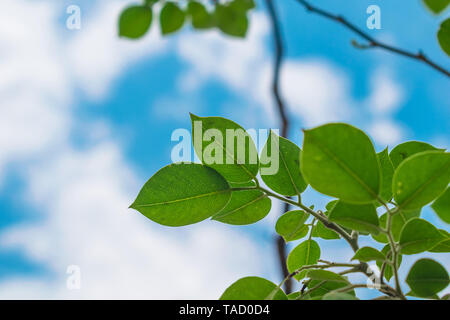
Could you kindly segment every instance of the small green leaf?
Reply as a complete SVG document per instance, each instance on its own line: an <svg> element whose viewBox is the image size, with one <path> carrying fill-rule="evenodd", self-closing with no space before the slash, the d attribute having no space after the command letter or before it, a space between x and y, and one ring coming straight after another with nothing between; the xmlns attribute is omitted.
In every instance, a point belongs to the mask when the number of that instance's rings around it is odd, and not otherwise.
<svg viewBox="0 0 450 320"><path fill-rule="evenodd" d="M313 240L306 240L293 249L288 256L287 261L287 267L289 272L293 272L306 265L311 265L317 263L320 257L320 248L318 244ZM301 280L306 275L306 270L304 270L298 274L294 276L297 280Z"/></svg>
<svg viewBox="0 0 450 320"><path fill-rule="evenodd" d="M450 188L447 188L445 192L436 199L431 206L431 207L440 218L442 220L448 224L450 224Z"/></svg>
<svg viewBox="0 0 450 320"><path fill-rule="evenodd" d="M386 259L385 255L379 251L371 247L363 247L359 249L351 260L358 260L362 262L377 261L385 261Z"/></svg>
<svg viewBox="0 0 450 320"><path fill-rule="evenodd" d="M304 132L304 141L301 162L301 171L306 181L316 190L324 194L338 198L349 203L363 204L372 202L378 197L381 178L379 162L373 146L370 140L364 132L347 124L331 123Z"/></svg>
<svg viewBox="0 0 450 320"><path fill-rule="evenodd" d="M210 217L223 209L230 199L231 195L230 186L222 176L212 169L199 164L189 163L173 164L161 169L150 178L142 188L133 204L130 207L138 211L153 221L166 226L183 226L199 222Z"/></svg>
<svg viewBox="0 0 450 320"><path fill-rule="evenodd" d="M327 270L315 269L317 270L312 269L314 270L309 270L306 275L309 279L323 281L327 281L344 283L349 284L348 280L344 277L343 276L333 272Z"/></svg>
<svg viewBox="0 0 450 320"><path fill-rule="evenodd" d="M378 218L374 204L359 205L349 204L342 201L339 201L330 212L329 219L343 226L353 230L372 233L377 235L379 232L379 223Z"/></svg>
<svg viewBox="0 0 450 320"><path fill-rule="evenodd" d="M392 265L387 264L385 267L384 277L385 277L387 281L390 281L393 275L393 270L391 266ZM388 259L392 260L392 256L390 255L391 251L391 249L389 245L386 245L381 251L381 253L385 255ZM402 256L400 253L397 258L397 268L399 268L401 264L402 260ZM376 261L376 265L381 269L383 262L381 261Z"/></svg>
<svg viewBox="0 0 450 320"><path fill-rule="evenodd" d="M261 178L266 184L270 188L277 193L288 196L292 196L300 194L306 189L307 185L302 176L300 170L300 161L301 149L296 145L287 139L278 136L271 130L269 136L263 149L261 154L260 167Z"/></svg>
<svg viewBox="0 0 450 320"><path fill-rule="evenodd" d="M185 14L183 10L179 8L177 4L173 2L166 2L160 13L160 19L161 31L163 35L166 35L177 31L182 28L185 18Z"/></svg>
<svg viewBox="0 0 450 320"><path fill-rule="evenodd" d="M432 248L440 242L446 238L430 223L425 220L418 218L414 218L409 220L403 228L400 235L399 246L400 244L400 253L409 255L410 254L414 254L426 251Z"/></svg>
<svg viewBox="0 0 450 320"><path fill-rule="evenodd" d="M248 24L247 11L231 5L229 4L225 5L217 4L214 16L218 27L222 32L228 35L238 37L245 37L248 28Z"/></svg>
<svg viewBox="0 0 450 320"><path fill-rule="evenodd" d="M213 17L202 4L196 1L189 1L187 10L189 15L190 15L191 19L192 26L196 29L206 29L210 28L214 26L214 21Z"/></svg>
<svg viewBox="0 0 450 320"><path fill-rule="evenodd" d="M287 212L280 217L275 225L275 229L278 234L284 238L286 242L288 242L300 239L306 236L308 232L309 228L305 225L306 219L307 221L309 215L305 212L300 210L296 210Z"/></svg>
<svg viewBox="0 0 450 320"><path fill-rule="evenodd" d="M447 18L441 25L437 35L439 43L443 51L449 56L450 56L450 18Z"/></svg>
<svg viewBox="0 0 450 320"><path fill-rule="evenodd" d="M191 114L194 150L199 158L203 163L219 172L227 181L237 183L243 183L248 182L256 177L259 165L258 154L256 147L251 137L241 126L230 120L219 117L198 117Z"/></svg>
<svg viewBox="0 0 450 320"><path fill-rule="evenodd" d="M445 10L448 5L449 5L450 1L450 0L423 0L425 4L434 14L438 14Z"/></svg>
<svg viewBox="0 0 450 320"><path fill-rule="evenodd" d="M411 268L407 277L406 282L414 293L416 295L425 298L433 296L447 287L449 283L449 276L445 268L440 264L434 260L425 258L417 261Z"/></svg>
<svg viewBox="0 0 450 320"><path fill-rule="evenodd" d="M427 151L413 155L401 163L394 173L393 186L394 198L400 209L409 210L418 209L427 204L440 195L446 188L449 183L450 177L450 153L446 153L438 151Z"/></svg>
<svg viewBox="0 0 450 320"><path fill-rule="evenodd" d="M266 194L258 190L240 190L238 191L233 191L232 193L230 202L218 213L211 218L214 220L233 225L245 225L252 224L266 217L271 208L271 201ZM245 184L232 184L231 187L240 187L253 186L255 183L249 183Z"/></svg>
<svg viewBox="0 0 450 320"><path fill-rule="evenodd" d="M415 154L426 151L437 151L438 149L431 145L423 142L415 141L409 141L398 145L391 151L389 155L395 170L404 160L405 160L409 157Z"/></svg>
<svg viewBox="0 0 450 320"><path fill-rule="evenodd" d="M265 300L269 295L273 296L272 300L287 300L286 294L280 289L276 290L274 296L273 291L277 289L276 285L270 281L263 278L257 277L246 277L238 280L228 287L225 291L220 298L220 300Z"/></svg>
<svg viewBox="0 0 450 320"><path fill-rule="evenodd" d="M347 285L349 284L344 282L330 281L326 281L324 282L320 280L313 280L309 282L307 286L309 289L317 287L314 291L309 292L310 297L314 299L315 298L322 297L331 292L341 288L349 286ZM355 296L355 294L354 290L353 290L346 292L349 294L353 296Z"/></svg>
<svg viewBox="0 0 450 320"><path fill-rule="evenodd" d="M147 6L132 6L125 9L121 14L119 20L119 37L126 37L132 39L136 39L141 37L146 34L150 27L152 20L152 9Z"/></svg>
<svg viewBox="0 0 450 320"><path fill-rule="evenodd" d="M326 240L332 240L339 239L340 237L336 232L324 226L322 222L318 221L313 230L312 235L314 237L319 237Z"/></svg>
<svg viewBox="0 0 450 320"><path fill-rule="evenodd" d="M322 297L322 300L359 300L358 298L353 295L347 293L341 292L337 292L333 291L326 294Z"/></svg>
<svg viewBox="0 0 450 320"><path fill-rule="evenodd" d="M388 151L388 147L386 149L379 153L377 155L380 162L382 176L380 194L380 198L385 202L389 202L392 198L392 180L394 172L394 168L389 156Z"/></svg>
<svg viewBox="0 0 450 320"><path fill-rule="evenodd" d="M392 218L391 225L391 230L394 240L397 241L399 240L401 231L406 223L409 219L420 217L421 210L406 211L399 210ZM377 235L372 235L373 239L379 242L384 243L388 243L389 241L385 233L381 233ZM387 229L387 218L389 214L385 213L379 217L379 221L382 228Z"/></svg>

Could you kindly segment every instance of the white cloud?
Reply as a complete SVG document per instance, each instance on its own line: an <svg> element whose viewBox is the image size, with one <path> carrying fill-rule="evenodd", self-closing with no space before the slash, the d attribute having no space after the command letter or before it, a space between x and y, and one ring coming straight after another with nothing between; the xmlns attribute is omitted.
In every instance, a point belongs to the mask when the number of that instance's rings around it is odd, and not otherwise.
<svg viewBox="0 0 450 320"><path fill-rule="evenodd" d="M389 71L384 69L378 69L373 76L371 81L372 87L372 91L367 101L369 108L373 113L378 115L383 114L390 114L399 109L400 108L404 98L404 91L402 87L395 81Z"/></svg>
<svg viewBox="0 0 450 320"><path fill-rule="evenodd" d="M375 122L369 126L368 131L370 135L375 141L378 145L386 146L388 145L392 147L401 142L404 136L404 130L400 125L389 120L381 120Z"/></svg>
<svg viewBox="0 0 450 320"><path fill-rule="evenodd" d="M84 18L82 30L66 39L58 27L65 28L57 19L65 13L60 4L50 1L3 0L0 5L0 47L8 49L2 51L0 89L0 164L5 166L12 162L21 162L27 188L23 193L23 200L43 214L40 220L8 227L0 233L0 250L9 249L23 252L30 261L41 264L50 271L51 277L32 276L19 276L0 281L0 298L217 298L227 285L241 276L262 273L259 248L246 237L225 226L211 222L177 230L158 226L139 214L127 208L142 183L137 183L132 169L122 157L119 144L111 139L109 127L103 122L91 123L96 132L88 135L92 146L84 150L78 150L70 141L69 135L81 124L72 123L72 106L75 90L79 88L91 98L102 98L107 94L112 83L124 69L145 56L161 54L166 46L154 33L140 43L124 43L115 36L115 22L121 7L121 1L98 1L91 14ZM79 292L66 290L66 267L73 264L80 265L82 274L82 288Z"/></svg>

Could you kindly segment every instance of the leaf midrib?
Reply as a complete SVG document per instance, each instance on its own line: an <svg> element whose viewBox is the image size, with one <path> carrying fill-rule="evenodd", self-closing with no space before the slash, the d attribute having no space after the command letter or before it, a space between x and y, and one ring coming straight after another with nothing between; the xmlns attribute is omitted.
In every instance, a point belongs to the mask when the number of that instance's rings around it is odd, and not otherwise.
<svg viewBox="0 0 450 320"><path fill-rule="evenodd" d="M171 204L190 200L197 199L223 193L230 192L230 189L223 189L225 190L216 191L204 194L202 194L185 198L172 200L155 203L147 204L139 204L133 205L131 206L135 208L140 207L150 207L154 206Z"/></svg>

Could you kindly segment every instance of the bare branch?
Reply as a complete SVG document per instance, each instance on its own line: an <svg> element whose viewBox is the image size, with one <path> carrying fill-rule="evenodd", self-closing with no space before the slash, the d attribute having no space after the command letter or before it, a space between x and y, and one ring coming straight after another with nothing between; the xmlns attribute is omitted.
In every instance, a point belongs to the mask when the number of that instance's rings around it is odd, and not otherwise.
<svg viewBox="0 0 450 320"><path fill-rule="evenodd" d="M304 0L295 0L300 4L306 8L309 12L314 13L333 21L339 23L359 36L368 42L368 44L364 45L359 44L355 42L353 43L356 47L364 49L375 48L380 48L393 53L397 54L416 60L425 64L445 75L450 78L450 72L443 67L430 60L421 50L416 53L410 52L403 49L397 48L387 44L378 41L347 20L342 16L333 14L317 7L311 5L308 1Z"/></svg>

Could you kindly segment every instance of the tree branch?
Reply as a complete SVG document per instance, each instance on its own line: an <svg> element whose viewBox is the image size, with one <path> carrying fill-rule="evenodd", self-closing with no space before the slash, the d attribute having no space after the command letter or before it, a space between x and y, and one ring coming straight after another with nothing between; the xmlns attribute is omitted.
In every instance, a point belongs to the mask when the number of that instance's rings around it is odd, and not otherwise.
<svg viewBox="0 0 450 320"><path fill-rule="evenodd" d="M353 24L348 21L342 16L333 14L317 7L312 6L308 1L304 0L295 0L300 4L305 7L308 11L319 15L335 22L339 23L359 36L367 41L368 41L368 45L358 47L363 48L380 48L393 53L413 59L423 63L445 75L450 78L450 72L443 67L428 59L422 51L415 53L411 52L398 48L392 46L378 41L374 38L369 35Z"/></svg>
<svg viewBox="0 0 450 320"><path fill-rule="evenodd" d="M289 120L286 114L285 105L280 92L280 72L284 54L284 49L279 22L276 10L272 0L266 0L266 2L272 27L273 38L275 50L273 69L272 88L272 92L281 122L281 134L283 137L287 137L289 128ZM286 278L289 274L286 264L287 255L285 242L281 236L277 236L276 243L280 265L283 273L283 277ZM288 277L284 284L286 293L290 293L292 290L292 281ZM289 203L284 203L284 212L289 211Z"/></svg>

